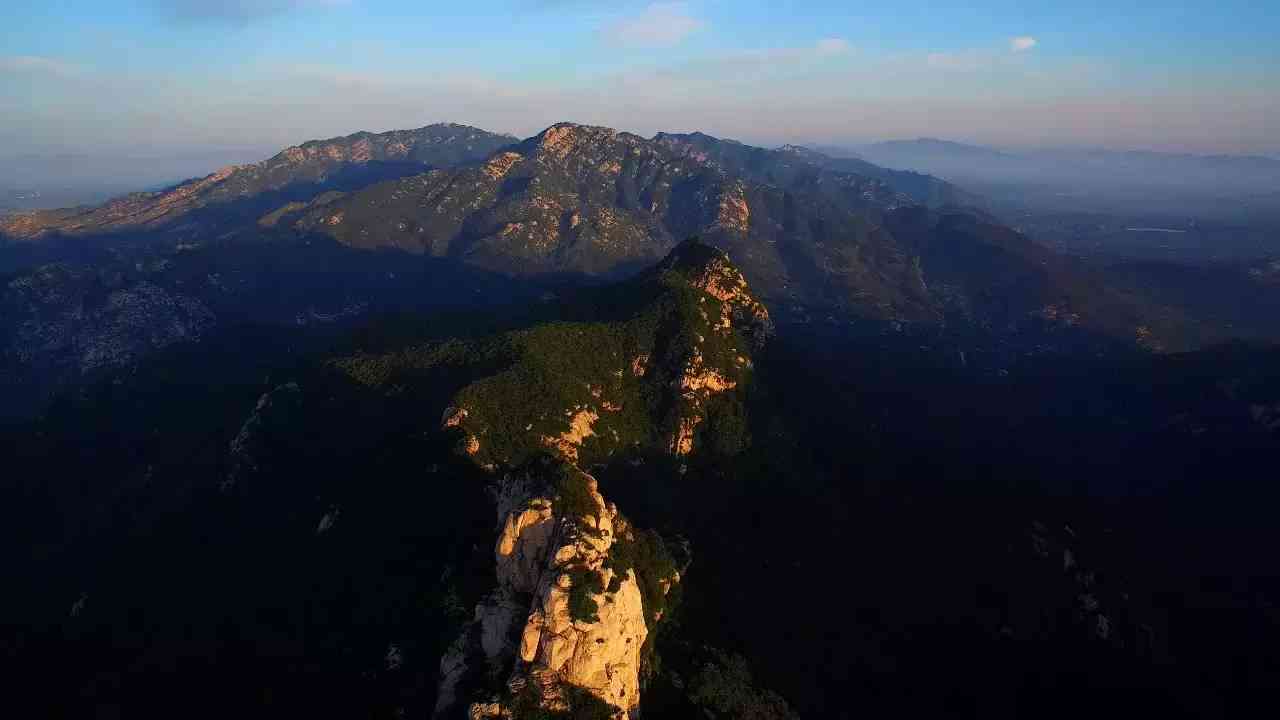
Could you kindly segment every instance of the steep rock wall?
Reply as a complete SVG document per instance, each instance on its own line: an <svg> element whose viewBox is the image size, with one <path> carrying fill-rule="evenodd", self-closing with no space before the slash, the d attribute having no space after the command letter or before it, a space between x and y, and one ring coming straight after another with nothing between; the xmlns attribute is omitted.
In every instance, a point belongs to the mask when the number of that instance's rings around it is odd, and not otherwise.
<svg viewBox="0 0 1280 720"><path fill-rule="evenodd" d="M532 704L550 712L567 710L585 694L591 702L608 704L612 717L620 719L638 716L642 651L649 632L644 599L634 569L616 570L608 561L615 542L633 540L633 530L614 505L601 496L594 478L575 469L565 469L581 480L588 512L573 516L531 475L505 475L493 488L499 529L494 551L497 588L476 607L473 622L441 661L441 690L435 717L520 717L520 708ZM494 697L470 703L459 696L459 684L475 663L482 662L489 673L506 672L505 690ZM666 588L679 579L675 576L665 579ZM574 509L583 511L581 498Z"/></svg>

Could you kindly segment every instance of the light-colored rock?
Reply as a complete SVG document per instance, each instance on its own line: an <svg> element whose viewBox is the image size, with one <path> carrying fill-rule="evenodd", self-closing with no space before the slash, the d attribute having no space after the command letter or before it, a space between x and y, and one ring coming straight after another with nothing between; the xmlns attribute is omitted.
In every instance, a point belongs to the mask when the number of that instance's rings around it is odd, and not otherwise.
<svg viewBox="0 0 1280 720"><path fill-rule="evenodd" d="M569 430L556 437L544 436L540 439L544 445L559 452L563 457L571 462L577 462L579 450L583 442L587 438L595 435L594 425L599 418L598 412L590 409L585 409L577 412L571 417Z"/></svg>
<svg viewBox="0 0 1280 720"><path fill-rule="evenodd" d="M465 639L477 633L486 660L495 667L510 666L509 687L538 693L542 706L550 711L566 709L563 687L574 686L617 708L615 718L635 717L639 704L640 653L648 634L643 598L635 573L629 570L614 592L607 592L614 572L605 566L617 533L632 533L614 505L604 500L593 477L583 474L597 511L579 519L557 514L553 501L537 493L538 482L527 476L507 474L492 492L499 514L499 534L495 547L498 588L477 606L473 624L442 662L441 712L454 702L457 682L465 673ZM593 621L574 620L570 612L570 595L573 590L570 571L599 573L604 591L593 596L598 608ZM468 709L469 717L509 717L509 710L494 701L473 703ZM520 593L532 596L531 604L523 607L516 601ZM512 647L508 637L519 637L519 647Z"/></svg>
<svg viewBox="0 0 1280 720"><path fill-rule="evenodd" d="M703 370L699 371L688 371L682 374L680 381L680 388L684 391L698 391L705 390L712 393L722 392L735 388L738 384L715 370Z"/></svg>
<svg viewBox="0 0 1280 720"><path fill-rule="evenodd" d="M553 515L551 501L543 498L531 500L531 506L522 511L512 512L508 515L499 534L495 550L498 577L500 584L519 592L533 592L546 559L549 545L556 530L556 521Z"/></svg>
<svg viewBox="0 0 1280 720"><path fill-rule="evenodd" d="M749 230L750 216L750 209L744 193L745 189L741 183L737 183L727 190L720 199L715 227L737 233L745 233Z"/></svg>
<svg viewBox="0 0 1280 720"><path fill-rule="evenodd" d="M492 702L490 703L475 703L470 706L467 717L471 720L485 720L495 718L511 718L511 712L503 707L498 703Z"/></svg>
<svg viewBox="0 0 1280 720"><path fill-rule="evenodd" d="M575 622L570 617L568 607L569 588L558 582L544 584L540 605L531 615L522 638L521 659L555 674L564 682L586 689L601 699L626 711L632 711L638 706L639 696L638 675L641 649L648 634L641 593L633 573L629 572L617 592L595 596L599 605L596 623Z"/></svg>
<svg viewBox="0 0 1280 720"><path fill-rule="evenodd" d="M600 573L605 589L613 578L613 570L603 567L615 537L613 532L618 515L616 507L606 503L598 491L594 479L588 478L589 487L600 511L595 517L583 519L593 532L583 532L570 520L561 518L560 545L545 563L534 597L534 604L521 635L520 659L534 669L556 678L561 683L583 688L600 699L619 708L618 717L625 717L638 707L640 649L648 634L641 593L634 574L630 570L615 593L599 593L593 597L598 606L595 622L585 622L571 618L569 603L572 584L568 569Z"/></svg>

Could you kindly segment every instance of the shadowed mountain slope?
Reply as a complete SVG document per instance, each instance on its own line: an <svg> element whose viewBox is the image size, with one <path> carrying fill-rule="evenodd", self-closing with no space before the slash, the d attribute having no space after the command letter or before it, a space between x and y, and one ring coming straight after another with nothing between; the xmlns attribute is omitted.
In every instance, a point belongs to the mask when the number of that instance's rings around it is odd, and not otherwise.
<svg viewBox="0 0 1280 720"><path fill-rule="evenodd" d="M758 718L908 716L1063 717L1154 711L1166 717L1236 717L1256 689L1276 686L1273 490L1269 481L1280 425L1276 351L1237 347L1181 356L1051 357L1002 377L968 371L904 335L851 340L832 325L771 328L770 315L725 253L701 243L681 243L665 261L620 284L586 287L484 319L436 314L374 321L303 358L293 347L301 336L272 329L171 347L63 398L38 422L0 429L10 482L0 487L4 559L22 582L7 595L0 661L18 702L33 702L51 716L167 717L180 705L191 718L328 716L371 717L575 717Z"/></svg>
<svg viewBox="0 0 1280 720"><path fill-rule="evenodd" d="M325 190L341 191L386 178L415 173L429 167L453 166L481 159L514 139L461 125L433 125L418 129L380 133L363 132L340 138L311 141L285 150L270 159L255 164L230 166L159 192L130 194L95 207L17 213L0 219L0 234L27 239L49 234L80 235L175 228L194 222L193 213L204 208L228 213L221 224L239 219L270 202L305 199ZM208 212L199 220L209 222Z"/></svg>
<svg viewBox="0 0 1280 720"><path fill-rule="evenodd" d="M838 169L843 162L795 148L772 152L702 135L660 135L651 140L605 128L561 124L499 153L480 166L438 171L375 185L325 206L301 212L292 224L298 231L325 233L353 247L389 247L457 260L513 275L571 273L612 276L659 258L681 237L695 234L730 253L764 300L777 309L936 323L953 314L986 326L1019 330L1043 327L1042 319L1070 305L1068 325L1127 343L1150 333L1162 347L1182 347L1195 342L1194 330L1174 314L1122 293L1098 288L1105 283L978 211L928 207L915 197L878 178ZM947 194L945 183L912 174L933 187L926 194ZM1000 287L1014 285L1020 291L1005 298Z"/></svg>
<svg viewBox="0 0 1280 720"><path fill-rule="evenodd" d="M233 321L327 324L378 311L510 299L501 287L593 282L624 277L656 262L684 238L695 235L728 253L779 322L869 322L889 327L976 328L1013 351L1052 351L1077 344L1178 351L1232 336L1231 320L1202 314L1169 293L1151 294L1046 250L981 211L957 207L964 194L930 176L889 171L856 159L836 159L800 147L766 150L701 134L659 134L653 140L610 129L562 123L522 142L463 126L447 125L305 143L258 164L229 168L162 192L133 194L101 206L7 216L0 224L0 307L0 361L16 370L0 380L30 396L23 409L89 370L126 365L155 349L198 340Z"/></svg>

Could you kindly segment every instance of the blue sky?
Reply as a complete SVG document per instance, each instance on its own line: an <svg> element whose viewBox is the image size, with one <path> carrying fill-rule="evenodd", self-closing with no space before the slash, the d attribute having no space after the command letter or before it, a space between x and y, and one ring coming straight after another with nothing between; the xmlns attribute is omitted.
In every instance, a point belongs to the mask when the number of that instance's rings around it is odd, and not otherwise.
<svg viewBox="0 0 1280 720"><path fill-rule="evenodd" d="M1280 153L1280 15L1261 2L1150 2L846 2L506 0L438 3L422 0L10 0L0 6L0 143L9 150L158 152L235 148L272 149L314 137L454 121L525 136L561 119L595 123L641 132L696 129L758 143L834 144L926 135L997 145L1081 145L1190 151Z"/></svg>

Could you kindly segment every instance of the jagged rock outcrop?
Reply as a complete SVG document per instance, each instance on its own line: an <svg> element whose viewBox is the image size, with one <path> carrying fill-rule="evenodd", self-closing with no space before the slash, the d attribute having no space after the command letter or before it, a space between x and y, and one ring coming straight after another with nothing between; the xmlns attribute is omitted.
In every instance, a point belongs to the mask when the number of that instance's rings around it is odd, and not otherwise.
<svg viewBox="0 0 1280 720"><path fill-rule="evenodd" d="M580 688L630 714L639 704L640 653L648 633L642 597L632 570L620 575L606 564L616 531L631 532L617 522L617 508L606 503L597 490L594 479L586 476L591 500L596 506L596 515L560 519L553 543L540 547L542 560L537 583L533 590L533 604L520 635L517 671L512 680L538 687L542 706L557 710L568 703L560 694L565 684ZM598 608L593 619L577 617L571 605L571 594L584 591L574 585L587 573L597 573L602 593L587 591ZM503 576L501 558L504 547L501 543L496 553L499 558L499 584L515 586L523 578Z"/></svg>
<svg viewBox="0 0 1280 720"><path fill-rule="evenodd" d="M458 434L458 450L494 475L492 494L496 509L495 588L477 606L471 623L443 659L437 717L482 717L520 718L533 709L562 712L588 705L617 719L637 716L642 676L651 627L664 618L666 599L684 568L662 537L636 529L600 492L595 478L582 470L586 463L603 461L615 451L637 448L684 455L694 451L714 398L728 396L749 381L750 356L773 332L769 315L725 253L695 240L680 244L665 261L621 290L648 299L633 319L597 326L558 325L509 335L500 347L517 349L513 367L462 389L440 416L441 430ZM482 667L491 684L478 692L466 682ZM554 367L554 375L539 374L544 367Z"/></svg>
<svg viewBox="0 0 1280 720"><path fill-rule="evenodd" d="M536 589L541 570L557 528L557 524L551 501L541 498L531 500L524 508L513 510L498 519L502 524L495 551L496 569L500 582L517 592L531 593Z"/></svg>
<svg viewBox="0 0 1280 720"><path fill-rule="evenodd" d="M494 550L497 588L477 605L472 623L441 661L441 685L436 717L462 716L475 717L518 717L532 707L558 712L587 702L608 705L613 718L636 717L640 696L640 671L650 624L659 620L661 610L647 606L638 575L654 569L626 566L616 545L630 545L639 541L635 529L600 495L595 479L570 465L549 461L517 473L507 473L495 483L494 495L500 529ZM503 687L473 702L460 695L460 684L472 666L481 662L490 676L505 676ZM680 577L674 566L648 582L667 591ZM559 477L558 486L548 485L548 476Z"/></svg>
<svg viewBox="0 0 1280 720"><path fill-rule="evenodd" d="M633 448L657 446L680 456L692 452L715 398L731 395L748 382L753 368L751 353L762 346L774 331L770 315L726 253L696 240L682 243L660 264L625 287L634 296L654 295L633 317L613 324L558 324L510 334L504 347L514 348L515 362L509 370L476 382L460 391L442 419L442 426L461 430L460 447L484 466L517 466L536 454L550 452L568 462L586 467ZM539 388L531 391L530 377Z"/></svg>
<svg viewBox="0 0 1280 720"><path fill-rule="evenodd" d="M701 243L692 243L680 252L671 254L657 269L658 273L678 272L683 274L690 287L706 293L720 302L720 315L714 323L716 331L725 332L736 327L751 339L754 349L759 349L774 334L774 326L766 307L751 291L744 275L732 262L727 254L715 250Z"/></svg>

